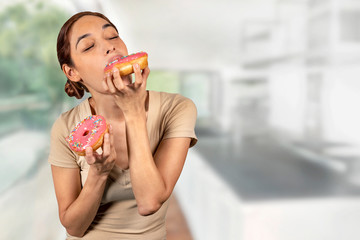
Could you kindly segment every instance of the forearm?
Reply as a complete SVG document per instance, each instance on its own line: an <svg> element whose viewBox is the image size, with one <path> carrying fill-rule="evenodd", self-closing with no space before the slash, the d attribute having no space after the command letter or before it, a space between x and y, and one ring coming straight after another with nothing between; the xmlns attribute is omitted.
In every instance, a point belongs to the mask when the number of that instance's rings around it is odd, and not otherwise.
<svg viewBox="0 0 360 240"><path fill-rule="evenodd" d="M154 161L151 151L147 131L145 115L144 117L128 117L126 120L126 126L128 147L129 159L130 173L133 190L138 205L139 213L145 215L151 214L159 209L164 201L168 198L168 194L166 190L166 186L162 177Z"/></svg>
<svg viewBox="0 0 360 240"><path fill-rule="evenodd" d="M66 209L60 218L63 225L66 229L69 234L78 237L83 236L85 232L88 228L95 217L99 207L102 198L106 183L106 176L97 176L91 172L90 168L87 179L79 195L75 201Z"/></svg>

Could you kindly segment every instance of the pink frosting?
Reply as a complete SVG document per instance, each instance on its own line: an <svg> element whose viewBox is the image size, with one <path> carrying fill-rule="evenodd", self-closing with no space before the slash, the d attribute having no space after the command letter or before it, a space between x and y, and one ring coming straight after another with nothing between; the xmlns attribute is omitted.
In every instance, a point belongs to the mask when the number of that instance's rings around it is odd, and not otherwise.
<svg viewBox="0 0 360 240"><path fill-rule="evenodd" d="M124 56L120 58L118 58L114 60L106 65L104 71L107 71L111 69L117 64L121 64L127 62L129 62L141 57L149 55L145 52L137 52L139 53L134 53L130 55Z"/></svg>
<svg viewBox="0 0 360 240"><path fill-rule="evenodd" d="M106 121L104 117L99 115L92 115L87 117L83 120L77 124L70 134L66 139L68 142L71 149L77 152L81 152L85 150L88 146L93 146L105 132L107 128Z"/></svg>

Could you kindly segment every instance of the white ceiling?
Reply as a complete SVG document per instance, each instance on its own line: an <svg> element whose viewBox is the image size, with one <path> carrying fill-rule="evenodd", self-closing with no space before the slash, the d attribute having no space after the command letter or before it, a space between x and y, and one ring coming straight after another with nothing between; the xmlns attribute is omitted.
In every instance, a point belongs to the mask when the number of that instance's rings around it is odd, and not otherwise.
<svg viewBox="0 0 360 240"><path fill-rule="evenodd" d="M244 20L249 19L266 19L272 17L274 0L184 0L180 1L168 0L120 0L105 0L99 1L69 0L74 7L73 11L89 10L102 11L117 26L121 36L128 46L129 52L145 51L149 53L149 64L152 69L198 69L211 70L221 68L236 68L240 66L241 60L241 31Z"/></svg>

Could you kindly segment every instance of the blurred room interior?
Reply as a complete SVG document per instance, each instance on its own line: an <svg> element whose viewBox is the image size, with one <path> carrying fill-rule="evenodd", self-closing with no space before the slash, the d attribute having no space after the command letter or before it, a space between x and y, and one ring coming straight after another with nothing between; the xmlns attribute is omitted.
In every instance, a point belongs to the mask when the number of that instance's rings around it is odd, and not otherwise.
<svg viewBox="0 0 360 240"><path fill-rule="evenodd" d="M355 108L360 96L360 1L350 0L200 0L191 1L71 0L30 0L0 1L0 115L3 120L0 126L0 144L2 164L0 171L0 225L7 227L0 234L0 239L64 239L64 231L58 219L57 208L47 156L49 144L49 129L59 114L77 104L78 100L68 98L63 90L65 79L57 63L55 46L57 33L66 19L76 12L86 10L102 12L116 25L130 52L148 51L151 72L148 83L148 90L178 92L194 101L198 109L196 132L199 139L198 144L190 150L184 169L175 189L175 195L186 220L193 239L282 240L355 239L360 238L357 224L360 220L360 134L357 134L360 112Z"/></svg>

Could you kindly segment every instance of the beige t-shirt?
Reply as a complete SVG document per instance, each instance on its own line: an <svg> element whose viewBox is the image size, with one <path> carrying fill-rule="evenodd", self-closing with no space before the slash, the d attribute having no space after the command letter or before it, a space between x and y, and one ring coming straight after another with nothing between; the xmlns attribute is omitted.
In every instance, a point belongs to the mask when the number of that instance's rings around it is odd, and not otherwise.
<svg viewBox="0 0 360 240"><path fill-rule="evenodd" d="M138 212L135 198L132 189L129 170L125 170L121 169L115 165L108 178L107 183L99 209L95 218L85 235L82 239L142 239L153 240L166 239L165 217L168 205L168 200L162 206L155 214L148 216L141 216ZM147 122L147 129L153 156L159 144L162 139L178 137L187 137L191 138L191 142L190 147L194 146L197 141L194 129L196 121L197 112L194 104L191 100L180 95L161 92L149 91L149 106ZM52 128L51 135L51 147L48 162L53 165L68 168L80 168L82 186L86 182L89 166L84 157L79 156L70 149L65 139L78 122L91 114L90 104L87 98L74 108L62 114L55 122ZM67 239L80 239L69 235ZM102 152L101 148L97 151Z"/></svg>

